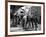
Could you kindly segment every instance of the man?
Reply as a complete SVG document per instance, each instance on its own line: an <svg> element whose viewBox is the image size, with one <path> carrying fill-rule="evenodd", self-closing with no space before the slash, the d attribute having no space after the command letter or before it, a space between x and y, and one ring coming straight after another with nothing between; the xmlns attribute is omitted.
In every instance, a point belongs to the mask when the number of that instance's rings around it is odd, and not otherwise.
<svg viewBox="0 0 46 37"><path fill-rule="evenodd" d="M37 30L37 26L38 28L37 24L38 26L38 20L36 15L35 17L35 22L34 20L35 24L35 30Z"/></svg>

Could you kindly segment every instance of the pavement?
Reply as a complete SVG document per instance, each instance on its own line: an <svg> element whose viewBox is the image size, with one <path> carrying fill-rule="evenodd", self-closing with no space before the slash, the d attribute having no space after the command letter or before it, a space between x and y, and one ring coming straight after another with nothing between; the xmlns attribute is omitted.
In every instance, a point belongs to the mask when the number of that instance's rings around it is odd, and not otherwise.
<svg viewBox="0 0 46 37"><path fill-rule="evenodd" d="M12 32L24 31L25 31L22 26L18 25L17 27L11 27L10 30ZM35 25L33 30L33 28L29 28L28 31L35 31ZM41 30L40 24L38 24L38 26L37 31Z"/></svg>

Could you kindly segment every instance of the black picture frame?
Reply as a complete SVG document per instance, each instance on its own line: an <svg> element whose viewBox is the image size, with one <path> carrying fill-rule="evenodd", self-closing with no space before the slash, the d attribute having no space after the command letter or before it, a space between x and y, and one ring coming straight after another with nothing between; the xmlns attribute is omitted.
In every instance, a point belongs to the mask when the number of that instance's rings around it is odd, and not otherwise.
<svg viewBox="0 0 46 37"><path fill-rule="evenodd" d="M8 1L6 0L5 3L5 37L9 37L16 36L21 36L32 35L41 35L45 34L45 3L43 2L32 2L20 1ZM38 4L43 4L43 13L44 11L43 16L43 33L39 33L29 34L24 34L14 35L16 34L12 35L8 35L8 2L12 2L15 3L13 2L17 3L15 2L20 3L27 3Z"/></svg>

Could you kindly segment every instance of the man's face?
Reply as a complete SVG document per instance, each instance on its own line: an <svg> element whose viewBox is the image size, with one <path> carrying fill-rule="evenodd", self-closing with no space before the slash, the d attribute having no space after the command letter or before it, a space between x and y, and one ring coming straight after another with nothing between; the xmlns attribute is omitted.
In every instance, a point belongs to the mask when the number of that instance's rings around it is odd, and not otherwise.
<svg viewBox="0 0 46 37"><path fill-rule="evenodd" d="M35 14L31 13L31 17L33 17L33 15Z"/></svg>

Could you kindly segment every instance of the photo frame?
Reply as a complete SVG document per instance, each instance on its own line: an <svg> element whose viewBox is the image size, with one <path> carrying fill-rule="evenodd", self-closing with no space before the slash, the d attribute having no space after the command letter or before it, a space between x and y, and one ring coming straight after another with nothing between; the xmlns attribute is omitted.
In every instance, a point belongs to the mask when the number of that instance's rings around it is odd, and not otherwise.
<svg viewBox="0 0 46 37"><path fill-rule="evenodd" d="M45 34L45 3L41 2L31 2L17 1L6 1L6 2L5 6L6 4L5 10L6 8L5 13L5 35L8 36L18 36L31 35L38 35Z"/></svg>

